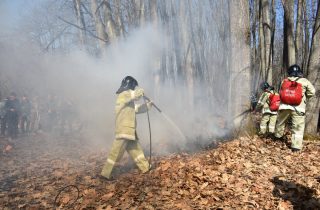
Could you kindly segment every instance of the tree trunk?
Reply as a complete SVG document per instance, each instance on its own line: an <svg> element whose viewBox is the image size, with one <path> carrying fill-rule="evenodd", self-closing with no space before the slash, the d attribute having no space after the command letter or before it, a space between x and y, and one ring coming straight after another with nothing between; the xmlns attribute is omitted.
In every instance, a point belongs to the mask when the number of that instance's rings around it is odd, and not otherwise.
<svg viewBox="0 0 320 210"><path fill-rule="evenodd" d="M250 92L250 57L249 36L250 32L249 21L249 8L247 0L229 0L230 28L230 32L231 52L230 59L231 57L230 66L230 88L229 103L231 108L230 113L233 120L235 126L239 126L242 121L241 117L234 118L250 108L250 104L249 100Z"/></svg>
<svg viewBox="0 0 320 210"><path fill-rule="evenodd" d="M118 36L123 37L124 37L124 29L125 31L124 27L122 15L121 4L120 0L118 0L115 2L116 6L116 14L117 30Z"/></svg>
<svg viewBox="0 0 320 210"><path fill-rule="evenodd" d="M259 0L259 42L260 60L260 71L262 74L262 80L265 81L266 81L267 78L266 73L266 53L265 46L266 48L265 41L265 36L263 28L263 7L262 0Z"/></svg>
<svg viewBox="0 0 320 210"><path fill-rule="evenodd" d="M284 10L284 40L283 61L283 65L286 70L290 65L292 65L296 63L295 51L294 36L294 1L290 0L282 0L282 2Z"/></svg>
<svg viewBox="0 0 320 210"><path fill-rule="evenodd" d="M140 22L140 26L144 26L145 22L145 4L144 0L140 0L140 7L139 16Z"/></svg>
<svg viewBox="0 0 320 210"><path fill-rule="evenodd" d="M308 69L307 69L309 54L310 33L309 32L309 22L307 20L308 16L307 9L307 5L305 0L303 1L303 5L304 25L304 31L305 35L304 40L304 49L303 64L302 66L305 71L306 69L306 72L304 73L308 74Z"/></svg>
<svg viewBox="0 0 320 210"><path fill-rule="evenodd" d="M173 18L172 25L171 23L172 29L174 44L173 50L175 55L176 72L176 76L179 78L181 78L183 77L182 72L181 63L181 47L180 45L181 41L179 36L180 34L180 26L178 23L179 14L178 16L177 13L177 12L174 7L174 3L173 0L171 0L170 5L171 3L171 11L170 11ZM177 79L176 77L175 79Z"/></svg>
<svg viewBox="0 0 320 210"><path fill-rule="evenodd" d="M194 92L194 80L193 76L192 59L192 52L191 45L192 47L191 41L189 24L190 24L188 13L187 9L188 3L181 3L180 6L180 17L184 19L181 23L182 25L182 31L181 29L182 34L183 50L184 56L183 67L186 80L188 89L189 106L193 108Z"/></svg>
<svg viewBox="0 0 320 210"><path fill-rule="evenodd" d="M264 60L265 68L266 69L262 69L265 71L266 81L270 84L272 84L272 70L270 67L272 66L270 66L272 62L271 57L272 59L271 52L271 34L272 26L271 28L270 9L269 0L261 0L262 2L262 12L263 20L262 24L263 28L263 36L264 40L263 41L264 56L265 62Z"/></svg>
<svg viewBox="0 0 320 210"><path fill-rule="evenodd" d="M309 65L308 64L309 73L308 78L315 87L317 92L315 97L308 101L307 123L306 128L306 132L310 133L311 134L316 134L317 132L319 119L320 101L320 13L320 0L318 0L318 3L316 15L316 20L313 29L312 43L310 52Z"/></svg>
<svg viewBox="0 0 320 210"><path fill-rule="evenodd" d="M303 19L303 12L302 14L303 2L305 0L298 0L297 6L297 10L296 25L296 33L295 38L296 54L297 64L301 66L303 66L303 54L304 50L303 35L303 23L302 25Z"/></svg>
<svg viewBox="0 0 320 210"><path fill-rule="evenodd" d="M156 28L158 27L158 21L157 6L157 0L151 0L149 1L150 5L150 17L151 21Z"/></svg>
<svg viewBox="0 0 320 210"><path fill-rule="evenodd" d="M271 8L272 6L271 13L271 17L272 15L271 22L271 35L270 46L269 63L271 69L272 83L273 85L277 84L276 78L273 77L277 77L277 71L275 71L274 60L274 47L276 24L276 15L275 0L272 0L271 3Z"/></svg>
<svg viewBox="0 0 320 210"><path fill-rule="evenodd" d="M93 17L96 30L97 35L99 38L98 43L100 47L101 50L105 50L108 38L106 31L105 33L105 28L102 22L102 21L99 8L98 7L97 0L91 0L91 10Z"/></svg>
<svg viewBox="0 0 320 210"><path fill-rule="evenodd" d="M83 28L83 30L81 29L79 29L79 43L81 47L83 47L85 43L85 41L86 33L85 35L86 28L84 20L83 13L81 9L81 0L73 0L76 16L77 21L77 25L81 28Z"/></svg>
<svg viewBox="0 0 320 210"><path fill-rule="evenodd" d="M116 40L117 36L119 36L119 34L117 30L117 26L112 15L112 12L110 3L108 0L104 0L103 8L104 14L104 19L105 29L108 36L109 43L114 43Z"/></svg>

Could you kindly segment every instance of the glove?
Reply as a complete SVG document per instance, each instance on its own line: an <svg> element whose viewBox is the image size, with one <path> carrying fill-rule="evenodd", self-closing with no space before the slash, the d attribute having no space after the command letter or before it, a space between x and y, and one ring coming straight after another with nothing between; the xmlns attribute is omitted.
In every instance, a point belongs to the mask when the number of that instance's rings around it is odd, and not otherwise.
<svg viewBox="0 0 320 210"><path fill-rule="evenodd" d="M134 101L135 100L139 100L144 94L144 90L141 88L137 88L139 87L135 88L133 96Z"/></svg>

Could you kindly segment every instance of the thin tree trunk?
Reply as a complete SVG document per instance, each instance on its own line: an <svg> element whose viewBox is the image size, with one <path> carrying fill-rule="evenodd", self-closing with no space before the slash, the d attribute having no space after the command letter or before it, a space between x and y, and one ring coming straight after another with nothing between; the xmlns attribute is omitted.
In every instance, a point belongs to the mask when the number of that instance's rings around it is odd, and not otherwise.
<svg viewBox="0 0 320 210"><path fill-rule="evenodd" d="M124 35L124 27L122 15L121 5L120 2L121 4L120 0L118 0L114 3L116 3L116 8L117 6L116 12L116 16L117 28L118 36L119 36L123 37Z"/></svg>
<svg viewBox="0 0 320 210"><path fill-rule="evenodd" d="M145 1L143 0L139 0L139 22L140 26L144 26L145 24Z"/></svg>
<svg viewBox="0 0 320 210"><path fill-rule="evenodd" d="M105 29L108 36L109 41L110 43L114 43L116 40L117 36L119 36L119 34L117 30L117 26L112 15L112 12L110 3L108 0L104 0L103 7L104 15L104 19Z"/></svg>
<svg viewBox="0 0 320 210"><path fill-rule="evenodd" d="M304 40L304 50L303 65L303 69L307 70L306 71L305 74L308 75L308 67L307 69L309 54L310 46L309 48L310 38L309 28L308 15L308 10L306 1L305 0L303 1L303 5L304 23L304 31L305 35Z"/></svg>
<svg viewBox="0 0 320 210"><path fill-rule="evenodd" d="M272 14L271 23L271 38L269 59L269 63L271 70L272 80L272 84L275 85L277 81L274 80L274 76L277 73L274 68L274 40L275 36L276 22L275 2L275 0L272 0L271 5L272 3L271 16Z"/></svg>
<svg viewBox="0 0 320 210"><path fill-rule="evenodd" d="M108 38L106 31L105 33L105 28L101 18L100 11L98 7L97 0L91 0L91 10L93 17L95 25L97 35L100 39L99 38L98 43L99 45L101 50L105 50Z"/></svg>
<svg viewBox="0 0 320 210"><path fill-rule="evenodd" d="M158 27L158 20L157 5L157 0L151 0L149 1L150 5L150 17L151 21L156 28Z"/></svg>
<svg viewBox="0 0 320 210"><path fill-rule="evenodd" d="M266 53L265 46L266 48L265 40L265 36L263 28L263 0L259 0L259 42L260 60L260 71L262 74L262 78L265 82L267 78L266 71Z"/></svg>
<svg viewBox="0 0 320 210"><path fill-rule="evenodd" d="M303 24L302 26L303 19L303 15L302 11L303 5L303 0L298 0L297 7L298 12L297 10L296 25L296 33L295 38L296 54L297 64L301 66L302 66L303 62L303 53L304 49L303 44Z"/></svg>
<svg viewBox="0 0 320 210"><path fill-rule="evenodd" d="M180 27L178 23L178 16L176 10L175 11L173 0L171 0L171 11L170 11L173 18L172 25L172 26L174 49L176 66L176 75L181 78L183 77L182 73L181 62L181 51L180 44L181 40L179 38L180 31Z"/></svg>
<svg viewBox="0 0 320 210"><path fill-rule="evenodd" d="M270 15L270 9L269 0L262 0L262 4L263 28L263 33L264 41L263 39L264 56L265 62L264 60L265 67L264 71L266 72L266 81L270 83L268 84L272 84L272 69L270 69L270 66L272 62L271 59L272 58L271 53L271 31L272 31Z"/></svg>
<svg viewBox="0 0 320 210"><path fill-rule="evenodd" d="M83 28L83 30L79 29L79 43L81 47L85 45L85 41L86 33L85 35L86 27L84 20L83 13L81 9L81 0L73 0L76 16L77 21L77 25L81 28Z"/></svg>

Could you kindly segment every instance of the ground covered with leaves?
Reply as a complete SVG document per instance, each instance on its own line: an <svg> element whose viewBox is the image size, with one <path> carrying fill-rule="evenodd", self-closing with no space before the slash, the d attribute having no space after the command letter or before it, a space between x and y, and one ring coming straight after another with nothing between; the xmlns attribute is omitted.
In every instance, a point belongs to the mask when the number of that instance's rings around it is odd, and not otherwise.
<svg viewBox="0 0 320 210"><path fill-rule="evenodd" d="M292 153L288 147L288 143L255 137L243 137L231 141L220 143L217 148L200 151L194 154L188 154L184 153L154 158L154 169L148 173L144 174L139 173L132 163L125 158L118 166L115 172L117 180L111 181L102 180L98 176L107 154L107 149L98 149L89 145L87 141L70 139L54 140L44 135L18 138L13 148L9 148L0 155L0 201L1 209L151 209L320 209L320 184L316 178L320 173L320 145L316 142L305 143L303 151L299 153ZM2 148L7 149L2 140Z"/></svg>

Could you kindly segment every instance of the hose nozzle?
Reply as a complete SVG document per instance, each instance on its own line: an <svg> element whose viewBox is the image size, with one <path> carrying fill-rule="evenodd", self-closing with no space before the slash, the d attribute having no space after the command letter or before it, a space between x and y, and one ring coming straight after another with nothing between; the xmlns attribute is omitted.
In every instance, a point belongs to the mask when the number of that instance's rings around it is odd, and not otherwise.
<svg viewBox="0 0 320 210"><path fill-rule="evenodd" d="M157 109L157 111L161 113L162 112L160 108L152 102L153 106ZM148 101L153 101L151 99L144 95L143 98Z"/></svg>

